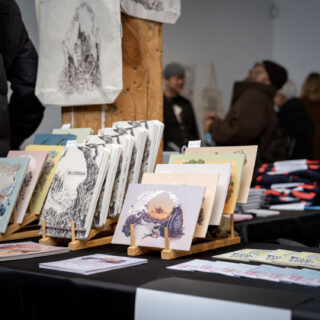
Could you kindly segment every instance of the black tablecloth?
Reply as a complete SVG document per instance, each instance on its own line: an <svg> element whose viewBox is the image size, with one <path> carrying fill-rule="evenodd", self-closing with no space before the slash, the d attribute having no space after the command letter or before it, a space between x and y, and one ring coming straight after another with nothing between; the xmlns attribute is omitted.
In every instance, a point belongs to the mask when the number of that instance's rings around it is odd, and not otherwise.
<svg viewBox="0 0 320 320"><path fill-rule="evenodd" d="M235 229L239 234L243 242L262 242L275 240L279 238L284 238L296 241L308 246L318 247L320 240L320 211L295 211L291 212L283 211L279 215L268 217L259 218L259 217L254 218L253 220L235 223Z"/></svg>
<svg viewBox="0 0 320 320"><path fill-rule="evenodd" d="M110 245L57 255L23 260L0 262L0 289L1 313L9 311L12 319L91 319L96 318L133 319L134 313L135 292L138 287L150 281L170 277L196 279L210 282L235 284L263 288L270 288L282 291L307 293L320 300L320 288L242 278L236 278L215 274L196 272L186 272L169 270L165 267L196 258L205 259L211 259L212 255L247 247L247 248L278 249L279 245L269 244L242 244L168 261L160 260L160 252L155 252L141 257L148 258L148 263L131 267L85 276L75 274L43 269L39 269L38 263L59 260L81 256L89 254L100 253L126 256L126 246ZM298 251L302 249L289 247L287 248Z"/></svg>

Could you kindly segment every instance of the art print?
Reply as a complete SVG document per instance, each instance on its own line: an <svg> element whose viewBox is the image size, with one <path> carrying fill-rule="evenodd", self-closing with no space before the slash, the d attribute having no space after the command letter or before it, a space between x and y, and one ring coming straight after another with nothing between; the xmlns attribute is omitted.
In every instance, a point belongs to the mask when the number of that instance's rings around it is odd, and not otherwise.
<svg viewBox="0 0 320 320"><path fill-rule="evenodd" d="M76 235L79 238L86 238L90 229L95 209L105 176L107 163L106 159L107 155L104 147L79 145L76 147L68 148L64 148L55 173L43 211L43 217L46 222L46 232L48 236L67 238L71 238L71 222L75 221Z"/></svg>
<svg viewBox="0 0 320 320"><path fill-rule="evenodd" d="M11 216L14 207L20 191L27 168L29 160L28 158L0 158L0 232L3 233L5 232Z"/></svg>
<svg viewBox="0 0 320 320"><path fill-rule="evenodd" d="M252 146L218 147L189 148L187 148L185 153L188 155L205 154L244 154L244 162L243 171L240 188L239 194L237 202L240 203L247 203L248 198L254 169L256 160L257 150L258 147L255 145Z"/></svg>
<svg viewBox="0 0 320 320"><path fill-rule="evenodd" d="M189 250L191 245L204 194L205 187L201 186L192 186L136 184L130 184L125 201L121 212L112 243L125 244L130 245L130 225L133 224L135 232L135 244L141 246L164 248L165 244L164 228L168 226L170 248L180 250Z"/></svg>
<svg viewBox="0 0 320 320"><path fill-rule="evenodd" d="M16 222L20 224L22 223L25 216L27 212L29 204L30 204L32 195L35 188L43 167L48 154L46 151L10 151L8 155L9 158L16 157L25 157L29 158L28 168L27 169L19 195L16 206Z"/></svg>

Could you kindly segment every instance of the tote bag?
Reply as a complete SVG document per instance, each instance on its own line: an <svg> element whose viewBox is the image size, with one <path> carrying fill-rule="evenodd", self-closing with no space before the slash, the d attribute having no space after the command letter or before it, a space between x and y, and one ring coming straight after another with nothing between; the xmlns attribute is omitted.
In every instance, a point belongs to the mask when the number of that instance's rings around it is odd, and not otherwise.
<svg viewBox="0 0 320 320"><path fill-rule="evenodd" d="M181 6L180 0L121 0L121 7L124 13L128 15L144 19L160 22L174 24L180 16Z"/></svg>
<svg viewBox="0 0 320 320"><path fill-rule="evenodd" d="M36 89L36 94L41 102L46 105L72 106L111 103L115 100L122 89L122 68L121 35L120 4L119 0L70 0L66 1L60 0L36 0L40 40L39 49L39 62Z"/></svg>

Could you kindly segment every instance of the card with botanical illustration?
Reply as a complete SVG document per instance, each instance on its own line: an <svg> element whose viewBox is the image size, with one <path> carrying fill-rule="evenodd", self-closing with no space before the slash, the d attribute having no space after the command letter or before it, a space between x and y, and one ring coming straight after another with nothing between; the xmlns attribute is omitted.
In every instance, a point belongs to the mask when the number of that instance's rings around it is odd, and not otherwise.
<svg viewBox="0 0 320 320"><path fill-rule="evenodd" d="M141 184L164 184L187 185L191 185L204 186L206 187L205 191L204 198L197 222L194 237L204 238L206 235L210 219L213 211L213 207L217 190L219 178L219 174L203 174L172 173L145 173L142 180Z"/></svg>
<svg viewBox="0 0 320 320"><path fill-rule="evenodd" d="M219 154L215 155L203 154L189 155L183 154L185 155L171 155L169 161L170 164L198 164L231 163L232 165L231 180L230 180L228 192L223 212L225 214L233 214L235 209L240 188L241 181L244 162L244 154Z"/></svg>
<svg viewBox="0 0 320 320"><path fill-rule="evenodd" d="M197 174L219 174L219 178L218 185L216 192L215 200L213 205L213 209L209 223L211 225L220 225L221 220L229 186L231 174L231 164L189 164L182 165L178 164L158 164L156 167L155 173L162 173Z"/></svg>
<svg viewBox="0 0 320 320"><path fill-rule="evenodd" d="M52 145L65 146L69 140L75 140L77 139L76 135L70 134L35 134L34 140L33 143L35 145Z"/></svg>
<svg viewBox="0 0 320 320"><path fill-rule="evenodd" d="M27 169L30 158L0 158L0 233L5 233L8 224L11 217L12 212L16 204L16 203Z"/></svg>
<svg viewBox="0 0 320 320"><path fill-rule="evenodd" d="M97 228L102 227L105 223L109 212L113 212L115 207L116 199L116 192L114 192L115 188L115 181L118 181L117 184L118 185L120 173L120 168L119 163L122 156L122 146L117 144L108 144L103 141L98 135L89 135L85 140L85 145L102 145L108 150L110 154L109 165L106 177L100 194L93 221L93 225Z"/></svg>
<svg viewBox="0 0 320 320"><path fill-rule="evenodd" d="M126 134L130 134L135 137L135 143L134 152L135 156L132 157L134 166L133 171L133 175L131 181L128 183L140 183L139 179L143 160L145 158L147 161L148 155L145 157L146 144L148 132L146 128L141 127L140 123L133 121L121 121L117 122L114 122L112 127L116 131L120 133Z"/></svg>
<svg viewBox="0 0 320 320"><path fill-rule="evenodd" d="M76 139L77 143L83 143L85 138L89 135L93 134L93 130L90 128L71 128L67 129L57 128L58 129L53 129L52 134L68 134L76 136Z"/></svg>
<svg viewBox="0 0 320 320"><path fill-rule="evenodd" d="M46 198L59 160L64 146L34 145L29 145L26 147L26 151L38 151L47 152L48 154L37 183L33 192L32 199L31 198L32 206L32 213L40 215Z"/></svg>
<svg viewBox="0 0 320 320"><path fill-rule="evenodd" d="M160 184L156 185L148 184L131 184L128 189L124 204L120 215L112 241L112 243L130 245L131 241L130 225L134 225L134 230L135 244L139 246L165 248L165 227L168 227L169 241L169 245L171 249L182 250L189 251L203 200L205 190L205 186L192 186Z"/></svg>
<svg viewBox="0 0 320 320"><path fill-rule="evenodd" d="M115 183L115 200L115 205L109 212L110 217L113 217L120 213L124 197L128 179L130 180L133 175L133 171L129 170L133 168L132 161L132 156L135 138L128 134L124 135L119 133L111 128L104 128L99 130L99 139L103 140L107 144L118 144L122 146L123 151L121 159L120 169L120 173L117 177Z"/></svg>
<svg viewBox="0 0 320 320"><path fill-rule="evenodd" d="M71 238L71 222L74 221L75 225L76 237L80 239L86 239L89 233L100 192L107 172L109 153L105 150L104 146L87 146L79 143L77 147L65 147L60 158L43 210L42 216L45 220L46 226L46 234L49 236L63 238Z"/></svg>
<svg viewBox="0 0 320 320"><path fill-rule="evenodd" d="M186 148L185 154L189 155L204 154L244 154L244 163L242 176L239 194L238 198L237 203L246 203L248 199L253 174L256 160L258 145L253 145L251 146L233 146L213 147L191 148Z"/></svg>
<svg viewBox="0 0 320 320"><path fill-rule="evenodd" d="M10 151L8 154L8 158L29 157L29 162L26 174L17 200L16 207L16 222L21 224L27 212L32 196L40 175L48 154L48 152L44 151Z"/></svg>
<svg viewBox="0 0 320 320"><path fill-rule="evenodd" d="M180 16L181 6L180 0L120 0L122 10L128 15L148 20L158 21L158 22L174 24Z"/></svg>

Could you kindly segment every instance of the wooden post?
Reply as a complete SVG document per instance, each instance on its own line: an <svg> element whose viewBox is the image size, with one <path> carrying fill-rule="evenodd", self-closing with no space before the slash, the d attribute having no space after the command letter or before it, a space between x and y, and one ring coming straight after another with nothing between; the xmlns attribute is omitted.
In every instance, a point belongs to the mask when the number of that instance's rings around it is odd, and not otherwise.
<svg viewBox="0 0 320 320"><path fill-rule="evenodd" d="M162 24L133 17L121 14L123 34L122 43L123 67L123 89L115 102L111 105L103 106L99 105L75 107L62 107L62 124L73 122L73 127L91 127L96 134L103 124L104 127L110 127L114 121L155 120L163 121L163 101L162 78ZM157 157L161 160L161 151Z"/></svg>

